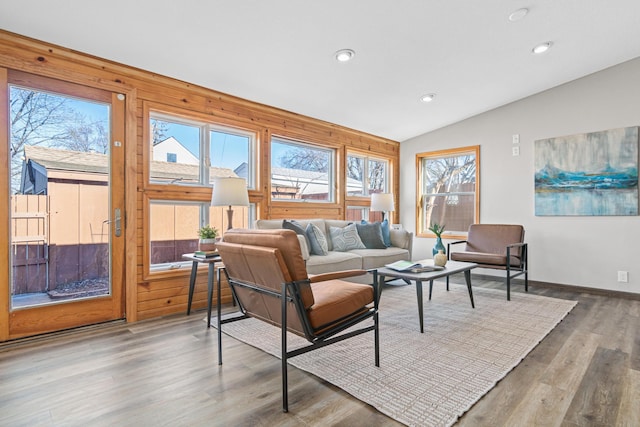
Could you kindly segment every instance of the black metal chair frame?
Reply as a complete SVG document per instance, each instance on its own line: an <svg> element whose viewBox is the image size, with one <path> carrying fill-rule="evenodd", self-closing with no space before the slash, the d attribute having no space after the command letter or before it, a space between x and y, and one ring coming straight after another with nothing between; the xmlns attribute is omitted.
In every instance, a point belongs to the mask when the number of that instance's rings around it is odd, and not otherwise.
<svg viewBox="0 0 640 427"><path fill-rule="evenodd" d="M506 272L507 300L510 301L510 293L511 279L524 275L524 281L525 291L528 292L528 243L514 243L506 246L506 266L499 266L487 264L478 264L478 268L487 268L505 270ZM513 248L521 248L521 261L519 266L511 266L511 259L510 255ZM467 240L460 240L447 244L447 258L450 259L451 249L450 251L451 246L463 243L467 243ZM449 277L447 277L446 282L447 291L449 288Z"/></svg>
<svg viewBox="0 0 640 427"><path fill-rule="evenodd" d="M370 331L374 331L374 338L375 366L379 368L379 325L378 312L379 296L377 280L377 270L369 270L373 275L374 306L361 314L347 320L339 319L331 324L314 329L310 323L299 292L300 284L312 282L309 280L288 282L282 284L281 293L249 283L231 278L225 268L224 270L234 298L243 315L221 320L221 323L227 323L244 319L248 317L240 299L236 295L235 286L247 288L257 292L278 298L281 302L281 347L282 379L282 392L283 412L288 412L288 378L287 359L318 349ZM287 352L287 302L293 302L304 329L305 337L312 344ZM373 325L358 329L336 336L335 335L369 318L373 318ZM221 363L221 352L219 348L219 363Z"/></svg>

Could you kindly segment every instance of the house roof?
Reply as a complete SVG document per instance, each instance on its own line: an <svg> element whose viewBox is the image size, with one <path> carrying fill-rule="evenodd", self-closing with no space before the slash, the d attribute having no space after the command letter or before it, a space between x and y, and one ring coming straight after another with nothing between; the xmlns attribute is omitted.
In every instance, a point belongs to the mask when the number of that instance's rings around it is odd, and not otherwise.
<svg viewBox="0 0 640 427"><path fill-rule="evenodd" d="M104 174L108 174L108 156L104 154L91 152L81 152L38 146L24 146L25 161L31 160L50 170L69 171ZM181 181L198 181L199 166L195 165L165 162L151 161L151 178L164 179L181 179ZM233 177L237 176L231 168L210 167L210 177Z"/></svg>

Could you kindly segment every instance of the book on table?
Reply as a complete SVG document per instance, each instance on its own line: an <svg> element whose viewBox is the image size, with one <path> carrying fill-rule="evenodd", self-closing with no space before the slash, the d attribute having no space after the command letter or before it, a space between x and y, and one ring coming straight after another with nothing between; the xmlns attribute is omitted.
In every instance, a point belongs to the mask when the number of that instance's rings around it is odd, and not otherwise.
<svg viewBox="0 0 640 427"><path fill-rule="evenodd" d="M218 256L218 251L216 250L212 251L195 251L194 254L195 257L204 258L209 258Z"/></svg>
<svg viewBox="0 0 640 427"><path fill-rule="evenodd" d="M426 260L418 261L418 262L402 260L389 264L385 265L385 267L398 271L404 272L417 273L442 270L445 268L443 267L434 265L432 258Z"/></svg>

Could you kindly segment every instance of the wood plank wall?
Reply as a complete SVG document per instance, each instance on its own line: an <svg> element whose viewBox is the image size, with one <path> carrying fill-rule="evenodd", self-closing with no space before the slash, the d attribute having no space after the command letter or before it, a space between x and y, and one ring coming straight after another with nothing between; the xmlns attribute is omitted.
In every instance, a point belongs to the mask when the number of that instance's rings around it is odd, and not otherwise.
<svg viewBox="0 0 640 427"><path fill-rule="evenodd" d="M127 216L125 227L127 247L126 276L126 308L128 321L134 321L185 311L187 302L188 270L153 275L145 274L145 248L148 243L148 200L161 193L165 198L173 192L185 197L185 187L148 185L147 155L143 138L148 134L148 108L160 107L166 111L198 116L219 124L233 126L256 131L259 139L259 188L249 193L251 202L256 203L258 218L344 218L347 205L369 205L367 200L345 197L345 160L347 151L389 159L393 194L399 194L398 175L399 143L394 141L242 99L195 85L74 51L0 30L0 67L24 71L34 74L125 94L127 98L126 129L126 181L125 186L127 211L136 214ZM338 154L337 199L335 203L313 203L271 202L269 193L270 135L292 138L336 149ZM198 275L194 308L206 307L206 271ZM205 201L210 197L210 189L188 189L186 198ZM223 302L230 302L230 292L227 287L223 291ZM395 217L400 213L396 205Z"/></svg>

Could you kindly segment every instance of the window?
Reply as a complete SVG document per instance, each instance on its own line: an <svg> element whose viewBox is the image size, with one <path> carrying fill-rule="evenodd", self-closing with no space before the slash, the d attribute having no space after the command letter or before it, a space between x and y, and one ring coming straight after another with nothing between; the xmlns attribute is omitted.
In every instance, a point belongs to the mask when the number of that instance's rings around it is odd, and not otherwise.
<svg viewBox="0 0 640 427"><path fill-rule="evenodd" d="M255 133L228 128L196 120L191 120L152 111L149 121L151 159L149 178L150 182L157 184L196 185L209 185L214 176L240 176L246 179L250 189L255 188L254 157Z"/></svg>
<svg viewBox="0 0 640 427"><path fill-rule="evenodd" d="M383 193L388 191L389 162L386 160L370 158L353 154L347 155L347 196L367 196L373 193Z"/></svg>
<svg viewBox="0 0 640 427"><path fill-rule="evenodd" d="M273 138L271 145L271 195L273 200L322 201L331 202L335 200L334 193L334 150L321 148L303 143Z"/></svg>
<svg viewBox="0 0 640 427"><path fill-rule="evenodd" d="M417 203L419 207L417 229L419 235L428 236L433 234L427 229L434 223L446 226L444 234L452 237L463 235L467 232L469 225L479 222L479 146L473 146L456 149L417 154L418 176Z"/></svg>

